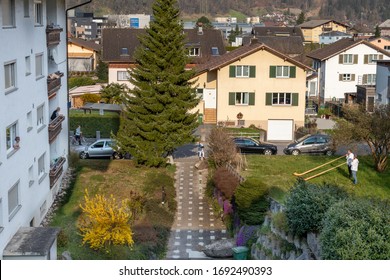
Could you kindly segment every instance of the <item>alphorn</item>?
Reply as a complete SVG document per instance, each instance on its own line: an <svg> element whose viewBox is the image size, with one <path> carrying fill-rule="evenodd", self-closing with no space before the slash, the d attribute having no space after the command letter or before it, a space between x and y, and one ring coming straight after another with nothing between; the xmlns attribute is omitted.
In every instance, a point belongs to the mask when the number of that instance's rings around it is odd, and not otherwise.
<svg viewBox="0 0 390 280"><path fill-rule="evenodd" d="M346 156L341 156L337 158L326 163L309 170L302 173L298 173L294 172L293 175L296 176L302 176L311 172L320 168L336 161ZM338 165L341 166L341 165L342 164Z"/></svg>
<svg viewBox="0 0 390 280"><path fill-rule="evenodd" d="M336 166L331 168L319 173L303 179L306 181L307 181L311 179L321 175L332 170L337 168L340 167L340 166L345 164L346 163L342 163Z"/></svg>

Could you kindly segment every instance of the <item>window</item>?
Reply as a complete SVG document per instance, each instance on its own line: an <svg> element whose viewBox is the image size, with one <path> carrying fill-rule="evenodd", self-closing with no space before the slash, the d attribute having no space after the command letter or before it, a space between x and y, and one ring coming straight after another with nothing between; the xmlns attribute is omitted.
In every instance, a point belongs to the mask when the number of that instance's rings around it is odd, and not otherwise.
<svg viewBox="0 0 390 280"><path fill-rule="evenodd" d="M8 192L8 210L9 220L11 220L15 215L20 208L19 201L19 180Z"/></svg>
<svg viewBox="0 0 390 280"><path fill-rule="evenodd" d="M45 152L38 160L38 177L41 178L45 173Z"/></svg>
<svg viewBox="0 0 390 280"><path fill-rule="evenodd" d="M249 77L249 66L236 66L236 77Z"/></svg>
<svg viewBox="0 0 390 280"><path fill-rule="evenodd" d="M8 91L12 90L16 88L16 62L11 62L4 65L4 69L5 77L4 75L5 83L5 90Z"/></svg>
<svg viewBox="0 0 390 280"><path fill-rule="evenodd" d="M25 64L26 70L25 75L27 76L31 74L31 60L30 56L26 56L25 59Z"/></svg>
<svg viewBox="0 0 390 280"><path fill-rule="evenodd" d="M272 96L272 104L275 105L291 105L291 93L273 93Z"/></svg>
<svg viewBox="0 0 390 280"><path fill-rule="evenodd" d="M376 74L364 74L363 77L363 84L366 85L375 85L376 83Z"/></svg>
<svg viewBox="0 0 390 280"><path fill-rule="evenodd" d="M17 126L17 121L6 128L6 146L7 152L14 150L14 143L15 139L18 135L18 130L17 132L18 127Z"/></svg>
<svg viewBox="0 0 390 280"><path fill-rule="evenodd" d="M46 199L40 207L40 215L42 218L45 214L47 210L47 204Z"/></svg>
<svg viewBox="0 0 390 280"><path fill-rule="evenodd" d="M211 50L212 55L214 56L218 56L219 55L219 51L218 47L212 47Z"/></svg>
<svg viewBox="0 0 390 280"><path fill-rule="evenodd" d="M100 142L95 143L93 147L94 148L103 148L104 146L104 141L100 141Z"/></svg>
<svg viewBox="0 0 390 280"><path fill-rule="evenodd" d="M372 64L376 63L376 60L378 60L378 55L376 54L371 54L369 55L368 56L368 64Z"/></svg>
<svg viewBox="0 0 390 280"><path fill-rule="evenodd" d="M44 118L44 105L42 105L37 108L37 125L38 129L41 127L43 127L45 123Z"/></svg>
<svg viewBox="0 0 390 280"><path fill-rule="evenodd" d="M351 54L344 54L343 57L343 64L353 64L353 55Z"/></svg>
<svg viewBox="0 0 390 280"><path fill-rule="evenodd" d="M189 56L199 56L200 54L200 48L196 47L192 48L189 48Z"/></svg>
<svg viewBox="0 0 390 280"><path fill-rule="evenodd" d="M33 167L33 165L31 165L28 170L29 182L29 186L31 187L34 183Z"/></svg>
<svg viewBox="0 0 390 280"><path fill-rule="evenodd" d="M35 63L36 78L40 78L43 77L43 54L37 54L35 57L35 62L36 64Z"/></svg>
<svg viewBox="0 0 390 280"><path fill-rule="evenodd" d="M204 92L203 88L197 88L197 89L196 93L198 98L201 100L203 100L203 90Z"/></svg>
<svg viewBox="0 0 390 280"><path fill-rule="evenodd" d="M270 66L270 78L295 78L296 76L296 66Z"/></svg>
<svg viewBox="0 0 390 280"><path fill-rule="evenodd" d="M128 81L130 77L129 73L126 71L117 71L117 80L120 81Z"/></svg>
<svg viewBox="0 0 390 280"><path fill-rule="evenodd" d="M30 0L23 0L24 13L24 17L28 17L30 16L29 5Z"/></svg>
<svg viewBox="0 0 390 280"><path fill-rule="evenodd" d="M35 24L38 25L43 25L43 12L42 1L40 0L34 0L34 6Z"/></svg>
<svg viewBox="0 0 390 280"><path fill-rule="evenodd" d="M390 45L386 45L388 46L384 46L385 51L386 50L390 50Z"/></svg>
<svg viewBox="0 0 390 280"><path fill-rule="evenodd" d="M249 105L249 93L247 92L236 92L235 95L235 104L238 105Z"/></svg>
<svg viewBox="0 0 390 280"><path fill-rule="evenodd" d="M2 23L3 27L14 27L15 25L15 0L2 0L2 7L1 5L2 11Z"/></svg>
<svg viewBox="0 0 390 280"><path fill-rule="evenodd" d="M341 78L340 80L343 81L352 81L355 79L352 79L352 76L354 75L350 74L340 74Z"/></svg>
<svg viewBox="0 0 390 280"><path fill-rule="evenodd" d="M129 55L128 50L128 48L121 48L121 55Z"/></svg>
<svg viewBox="0 0 390 280"><path fill-rule="evenodd" d="M32 111L29 111L27 114L27 131L28 133L31 129L32 130L33 127L32 122Z"/></svg>

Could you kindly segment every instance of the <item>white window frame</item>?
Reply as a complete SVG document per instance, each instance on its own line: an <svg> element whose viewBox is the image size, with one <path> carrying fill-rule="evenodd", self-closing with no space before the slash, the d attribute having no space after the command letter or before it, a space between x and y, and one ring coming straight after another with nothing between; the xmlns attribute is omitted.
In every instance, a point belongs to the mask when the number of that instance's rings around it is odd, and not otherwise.
<svg viewBox="0 0 390 280"><path fill-rule="evenodd" d="M31 131L33 128L32 115L32 111L29 111L26 116L27 120L27 132Z"/></svg>
<svg viewBox="0 0 390 280"><path fill-rule="evenodd" d="M379 55L377 54L368 54L368 64L376 64L376 61L373 60L377 60L379 59Z"/></svg>
<svg viewBox="0 0 390 280"><path fill-rule="evenodd" d="M2 19L2 26L7 28L11 27L15 27L15 19L16 15L15 12L16 0L3 0L1 1Z"/></svg>
<svg viewBox="0 0 390 280"><path fill-rule="evenodd" d="M29 182L29 187L31 187L34 183L34 165L31 165L28 170Z"/></svg>
<svg viewBox="0 0 390 280"><path fill-rule="evenodd" d="M6 93L12 91L16 89L16 81L17 83L16 75L17 71L16 70L16 61L11 61L4 64L4 82L5 82L4 86Z"/></svg>
<svg viewBox="0 0 390 280"><path fill-rule="evenodd" d="M5 136L6 134L6 146L7 154L8 154L14 150L14 142L16 137L19 136L18 131L18 123L17 121L11 124L12 125L7 126Z"/></svg>
<svg viewBox="0 0 390 280"><path fill-rule="evenodd" d="M376 74L367 74L367 78L366 85L375 85L376 83Z"/></svg>
<svg viewBox="0 0 390 280"><path fill-rule="evenodd" d="M289 78L290 76L290 66L276 66L276 78Z"/></svg>
<svg viewBox="0 0 390 280"><path fill-rule="evenodd" d="M36 79L39 79L45 76L43 74L44 72L44 58L43 53L40 53L35 55L35 71Z"/></svg>
<svg viewBox="0 0 390 280"><path fill-rule="evenodd" d="M354 60L353 54L344 54L343 57L343 64L353 64L353 58Z"/></svg>
<svg viewBox="0 0 390 280"><path fill-rule="evenodd" d="M43 24L43 4L41 0L34 0L34 18L35 26L42 26Z"/></svg>
<svg viewBox="0 0 390 280"><path fill-rule="evenodd" d="M249 105L249 92L235 92L235 105Z"/></svg>
<svg viewBox="0 0 390 280"><path fill-rule="evenodd" d="M250 73L250 69L249 65L239 65L237 66L236 67L236 77L240 78L241 77L245 77L245 78L249 77Z"/></svg>
<svg viewBox="0 0 390 280"><path fill-rule="evenodd" d="M40 183L42 179L45 174L46 174L45 169L45 153L44 153L39 157L38 162L38 175L39 181Z"/></svg>
<svg viewBox="0 0 390 280"><path fill-rule="evenodd" d="M191 57L195 57L200 56L200 48L198 47L190 47L189 50L189 56Z"/></svg>
<svg viewBox="0 0 390 280"><path fill-rule="evenodd" d="M9 221L11 221L21 207L20 203L19 180L8 190L8 213Z"/></svg>
<svg viewBox="0 0 390 280"><path fill-rule="evenodd" d="M38 106L37 109L37 126L39 132L45 125L45 107L43 103L42 105Z"/></svg>
<svg viewBox="0 0 390 280"><path fill-rule="evenodd" d="M292 94L290 93L272 93L272 105L278 105L291 106L292 104Z"/></svg>
<svg viewBox="0 0 390 280"><path fill-rule="evenodd" d="M352 74L342 74L342 81L349 81L347 82L352 81Z"/></svg>
<svg viewBox="0 0 390 280"><path fill-rule="evenodd" d="M384 50L385 50L389 51L390 49L390 45L386 45L385 47L384 45Z"/></svg>
<svg viewBox="0 0 390 280"><path fill-rule="evenodd" d="M128 72L129 71L117 71L117 81L129 81L130 76Z"/></svg>

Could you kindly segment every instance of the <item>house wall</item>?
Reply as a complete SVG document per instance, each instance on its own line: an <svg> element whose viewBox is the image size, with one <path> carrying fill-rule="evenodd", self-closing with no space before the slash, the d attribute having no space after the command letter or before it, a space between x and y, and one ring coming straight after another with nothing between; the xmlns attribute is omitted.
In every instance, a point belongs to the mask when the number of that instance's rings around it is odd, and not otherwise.
<svg viewBox="0 0 390 280"><path fill-rule="evenodd" d="M90 67L88 71L92 71L96 69L97 63L97 54L95 51L79 46L75 44L69 43L68 46L68 54L76 54L91 55L93 59L87 58L90 62ZM77 59L82 62L76 62L74 66L71 62L72 60L76 60L76 58L72 57L73 58L69 58L69 71L84 71L82 70L77 70L81 68L81 69L86 68L83 62L87 59L84 56L83 59ZM83 70L86 71L88 70Z"/></svg>
<svg viewBox="0 0 390 280"><path fill-rule="evenodd" d="M296 127L304 125L305 96L306 84L306 72L302 69L296 66L296 78L269 78L270 65L279 65L294 66L293 64L264 50L243 58L230 65L256 65L256 78L229 78L229 65L218 70L217 99L217 121L226 121L228 120L237 122L237 114L241 112L245 121L245 127L253 124L267 130L268 128L268 120L273 119L288 120L293 120ZM280 105L266 106L266 92L287 92L299 94L298 106L284 105ZM245 105L229 105L229 92L255 92L255 106Z"/></svg>
<svg viewBox="0 0 390 280"><path fill-rule="evenodd" d="M34 16L33 1L29 1L29 17L24 17L23 0L15 0L16 16L14 28L0 28L0 36L1 40L0 49L0 209L0 258L2 255L4 247L21 226L30 226L31 220L34 227L39 225L50 207L58 190L61 179L51 190L49 177L50 161L60 156L68 156L67 92L66 51L66 36L65 31L61 32L59 45L50 49L56 49L58 56L58 64L48 60L49 49L46 44L46 29L47 23L56 23L65 29L65 4L63 0L51 1L43 1L43 23L39 26L34 25ZM60 112L65 117L60 134L51 145L48 140L48 127L52 111L58 107L62 108ZM7 152L6 139L6 128L17 121L17 136L21 137L20 148L11 152ZM62 86L52 99L48 99L47 84L47 75L58 71L65 73L61 80ZM5 62L15 61L16 88L12 91L5 91ZM18 182L19 186L17 211L10 217L8 209L9 204L8 191ZM42 76L36 77L35 68L36 54L43 54L43 69ZM37 108L44 104L44 125L38 129L37 122ZM38 178L38 159L45 153L44 168L44 175ZM25 57L30 56L31 74L26 75L26 64ZM3 12L0 8L0 24L2 24ZM31 120L26 116L31 111ZM31 165L32 169L32 174L28 173ZM67 168L67 161L64 166L65 171Z"/></svg>
<svg viewBox="0 0 390 280"><path fill-rule="evenodd" d="M127 85L130 89L134 88L134 84L133 86L128 80L124 81L123 80L119 81L118 78L118 71L128 71L130 64L109 64L108 75L108 80L109 84L112 83L116 83L123 84Z"/></svg>
<svg viewBox="0 0 390 280"><path fill-rule="evenodd" d="M314 28L301 28L304 36L304 40L307 42L319 43L320 41L320 34L321 34L325 31L335 31L346 32L346 27L338 24L332 21L324 25L318 26Z"/></svg>
<svg viewBox="0 0 390 280"><path fill-rule="evenodd" d="M379 105L379 104L386 105L390 104L390 63L380 63L377 65L376 72L377 73L376 80L376 94L375 103Z"/></svg>
<svg viewBox="0 0 390 280"><path fill-rule="evenodd" d="M390 51L390 40L385 38L377 38L374 40L370 41L370 43L384 50L389 51Z"/></svg>
<svg viewBox="0 0 390 280"><path fill-rule="evenodd" d="M331 44L339 40L346 38L352 38L352 35L342 35L338 36L330 36L332 37L326 36L319 36L319 43L322 44Z"/></svg>

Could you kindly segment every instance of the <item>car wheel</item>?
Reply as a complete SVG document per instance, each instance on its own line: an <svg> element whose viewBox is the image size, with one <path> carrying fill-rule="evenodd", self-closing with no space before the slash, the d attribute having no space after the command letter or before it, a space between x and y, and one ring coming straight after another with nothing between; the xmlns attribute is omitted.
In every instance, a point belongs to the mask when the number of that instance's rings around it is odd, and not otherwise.
<svg viewBox="0 0 390 280"><path fill-rule="evenodd" d="M296 156L300 154L300 151L298 150L294 150L290 153L295 156Z"/></svg>
<svg viewBox="0 0 390 280"><path fill-rule="evenodd" d="M267 148L264 152L264 155L272 155L272 150L268 149Z"/></svg>
<svg viewBox="0 0 390 280"><path fill-rule="evenodd" d="M326 151L325 155L330 156L334 155L332 154L334 153L330 150Z"/></svg>
<svg viewBox="0 0 390 280"><path fill-rule="evenodd" d="M120 153L116 152L114 152L113 155L113 159L122 159L122 155Z"/></svg>
<svg viewBox="0 0 390 280"><path fill-rule="evenodd" d="M83 152L81 152L79 156L80 156L81 159L87 159L89 157L87 153Z"/></svg>

